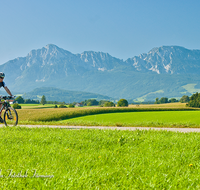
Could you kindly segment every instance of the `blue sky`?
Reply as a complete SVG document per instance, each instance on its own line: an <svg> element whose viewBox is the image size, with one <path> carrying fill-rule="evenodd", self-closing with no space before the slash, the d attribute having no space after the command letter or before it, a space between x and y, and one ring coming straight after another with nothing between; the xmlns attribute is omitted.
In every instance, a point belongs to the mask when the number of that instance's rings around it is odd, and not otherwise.
<svg viewBox="0 0 200 190"><path fill-rule="evenodd" d="M0 65L12 59L25 56L33 49L39 49L49 44L54 44L73 53L81 53L84 51L99 51L107 53L115 57L125 60L142 53L146 53L155 47L159 47L165 45L175 45L182 46L189 49L200 49L200 0L105 0L0 0Z"/></svg>

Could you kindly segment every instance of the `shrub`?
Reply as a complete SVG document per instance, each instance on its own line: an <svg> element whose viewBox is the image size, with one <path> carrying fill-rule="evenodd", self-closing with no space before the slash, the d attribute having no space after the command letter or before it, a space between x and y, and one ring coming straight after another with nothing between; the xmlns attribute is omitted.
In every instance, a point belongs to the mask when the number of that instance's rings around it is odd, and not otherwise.
<svg viewBox="0 0 200 190"><path fill-rule="evenodd" d="M170 98L172 99L169 99L169 103L179 102L178 101L178 100L174 98Z"/></svg>
<svg viewBox="0 0 200 190"><path fill-rule="evenodd" d="M60 103L59 108L65 108L67 107L63 104L61 104Z"/></svg>
<svg viewBox="0 0 200 190"><path fill-rule="evenodd" d="M56 106L55 104L54 108L58 108L57 104Z"/></svg>
<svg viewBox="0 0 200 190"><path fill-rule="evenodd" d="M88 104L87 102L87 106L92 106L92 103L90 101Z"/></svg>
<svg viewBox="0 0 200 190"><path fill-rule="evenodd" d="M125 99L120 99L117 104L118 107L127 107L128 105L128 101Z"/></svg>
<svg viewBox="0 0 200 190"><path fill-rule="evenodd" d="M13 106L14 109L21 109L21 107L18 103L14 103Z"/></svg>
<svg viewBox="0 0 200 190"><path fill-rule="evenodd" d="M106 102L104 105L104 107L115 107L115 104L112 102Z"/></svg>
<svg viewBox="0 0 200 190"><path fill-rule="evenodd" d="M159 98L156 98L155 104L160 104L169 103L168 98L164 97L162 97L159 101Z"/></svg>
<svg viewBox="0 0 200 190"><path fill-rule="evenodd" d="M74 104L69 104L69 106L67 107L71 108L75 107Z"/></svg>

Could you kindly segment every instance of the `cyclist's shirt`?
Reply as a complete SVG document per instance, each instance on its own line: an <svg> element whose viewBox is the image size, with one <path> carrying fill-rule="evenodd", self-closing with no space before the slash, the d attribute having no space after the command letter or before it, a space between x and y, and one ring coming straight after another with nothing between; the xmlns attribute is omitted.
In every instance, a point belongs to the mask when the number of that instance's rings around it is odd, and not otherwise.
<svg viewBox="0 0 200 190"><path fill-rule="evenodd" d="M5 82L0 82L0 89L2 87L6 87L6 86Z"/></svg>

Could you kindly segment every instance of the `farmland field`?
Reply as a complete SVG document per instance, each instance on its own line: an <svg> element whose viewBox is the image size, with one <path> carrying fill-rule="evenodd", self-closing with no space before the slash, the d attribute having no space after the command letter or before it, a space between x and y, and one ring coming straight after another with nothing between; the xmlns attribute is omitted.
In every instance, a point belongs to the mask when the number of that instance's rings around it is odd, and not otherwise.
<svg viewBox="0 0 200 190"><path fill-rule="evenodd" d="M186 104L184 103L168 103L164 104L142 104L138 105L137 104L133 105L131 104L130 103L129 108L185 108L186 106ZM52 108L56 105L54 104L44 104L46 105L38 104L18 104L22 106L22 109L29 109L42 108L40 109L45 108ZM91 108L96 108L100 106L91 106L93 107L88 107ZM84 106L85 109L88 106ZM80 109L79 107L78 109Z"/></svg>
<svg viewBox="0 0 200 190"><path fill-rule="evenodd" d="M94 125L101 126L139 126L162 127L200 127L200 110L192 108L185 107L185 104L176 103L172 104L164 104L142 105L131 105L127 108L122 108L114 107L116 108L93 107L71 108L48 108L54 105L23 105L23 109L17 110L19 115L19 124L32 124L65 125L83 125L90 126Z"/></svg>
<svg viewBox="0 0 200 190"><path fill-rule="evenodd" d="M1 189L200 189L200 164L199 159L200 137L198 133L180 133L161 131L135 131L101 130L74 130L42 128L0 128L0 143L1 149L0 154L1 160L0 167L1 171L0 175L1 185Z"/></svg>

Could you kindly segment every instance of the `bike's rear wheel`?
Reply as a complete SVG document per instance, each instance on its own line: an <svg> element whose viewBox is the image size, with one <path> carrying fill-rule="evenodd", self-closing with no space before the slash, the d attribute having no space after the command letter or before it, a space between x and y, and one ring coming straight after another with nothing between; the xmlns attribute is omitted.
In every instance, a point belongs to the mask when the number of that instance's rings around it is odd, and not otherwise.
<svg viewBox="0 0 200 190"><path fill-rule="evenodd" d="M6 109L4 113L4 122L6 126L16 126L18 122L18 115L15 109L11 107L10 107Z"/></svg>

